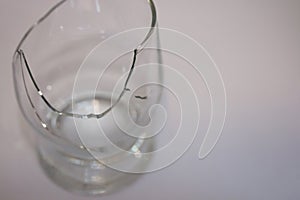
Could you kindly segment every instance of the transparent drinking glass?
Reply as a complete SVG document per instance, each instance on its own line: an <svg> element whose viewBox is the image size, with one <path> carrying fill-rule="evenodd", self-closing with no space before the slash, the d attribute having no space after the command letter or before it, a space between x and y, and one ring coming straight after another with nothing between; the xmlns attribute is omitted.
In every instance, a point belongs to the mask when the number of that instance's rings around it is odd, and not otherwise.
<svg viewBox="0 0 300 200"><path fill-rule="evenodd" d="M159 49L159 41L155 6L152 0L64 0L59 2L53 7L28 30L17 47L13 59L13 73L16 95L22 112L28 122L37 134L37 153L42 167L48 176L57 184L67 189L86 194L99 194L110 191L120 185L128 174L123 172L140 172L139 168L146 166L145 159L148 163L150 158L144 159L140 154L150 152L154 144L154 138L141 137L150 129L144 129L142 134L140 127L148 126L150 120L149 109L160 100L160 87L154 85L162 82L161 57ZM137 158L126 165L126 160L133 155ZM117 166L121 162L125 167L120 170L110 166ZM100 159L92 155L91 151L102 154Z"/></svg>

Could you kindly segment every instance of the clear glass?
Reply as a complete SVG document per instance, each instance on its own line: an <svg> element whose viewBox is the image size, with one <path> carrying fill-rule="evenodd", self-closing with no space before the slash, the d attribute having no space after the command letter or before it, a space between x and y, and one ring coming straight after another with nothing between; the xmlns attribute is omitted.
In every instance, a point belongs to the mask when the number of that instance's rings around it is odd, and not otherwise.
<svg viewBox="0 0 300 200"><path fill-rule="evenodd" d="M105 164L111 163L126 162L127 157L134 155L138 152L150 152L155 142L152 138L140 138L124 133L128 131L135 135L139 135L135 126L128 126L125 132L119 124L133 124L139 126L146 126L150 120L148 112L152 105L158 103L161 91L159 87L146 83L162 83L162 72L159 66L161 62L155 7L151 0L63 0L50 9L40 20L31 27L22 39L16 50L13 60L13 72L16 94L22 113L37 133L38 140L37 147L38 156L42 167L51 180L66 189L75 191L85 194L102 194L125 184L124 182L137 178L111 168ZM90 150L100 152L103 156L101 160L95 158L91 155ZM137 159L136 163L128 163L129 167L144 166ZM99 124L101 127L102 135L99 136ZM140 74L136 72L138 68L142 69ZM148 64L152 63L150 67L141 67ZM106 143L105 136L111 141ZM87 139L83 142L81 136ZM133 30L140 27L144 29Z"/></svg>

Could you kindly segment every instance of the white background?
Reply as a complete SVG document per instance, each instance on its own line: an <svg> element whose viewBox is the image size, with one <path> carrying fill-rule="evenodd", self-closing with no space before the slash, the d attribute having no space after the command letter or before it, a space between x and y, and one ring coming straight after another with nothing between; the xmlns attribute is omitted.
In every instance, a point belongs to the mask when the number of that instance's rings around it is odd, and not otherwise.
<svg viewBox="0 0 300 200"><path fill-rule="evenodd" d="M141 199L145 200L160 199L202 199L206 200L241 199L247 200L262 199L278 200L285 199L293 200L300 199L300 82L300 0L294 0L193 0L156 0L160 26L177 30L189 35L202 44L208 50L220 69L227 89L228 105L227 119L221 139L212 153L205 160L198 160L197 156L202 137L198 137L188 152L173 165L163 170L142 176L133 184L110 195L101 197L101 199ZM18 200L87 199L67 192L52 183L42 172L31 148L29 136L22 127L24 122L18 108L13 89L11 58L15 47L26 29L52 5L58 1L52 0L0 0L0 86L1 90L0 119L1 138L0 143L0 200Z"/></svg>

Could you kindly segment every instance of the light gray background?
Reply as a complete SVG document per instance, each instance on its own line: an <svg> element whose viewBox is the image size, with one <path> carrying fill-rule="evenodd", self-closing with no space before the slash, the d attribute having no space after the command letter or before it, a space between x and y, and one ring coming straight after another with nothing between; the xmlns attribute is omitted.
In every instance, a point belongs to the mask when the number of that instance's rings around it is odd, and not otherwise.
<svg viewBox="0 0 300 200"><path fill-rule="evenodd" d="M221 139L211 155L204 160L198 160L197 155L202 138L198 137L188 152L172 166L160 171L143 176L135 183L113 194L100 198L105 200L112 199L202 199L206 200L241 199L286 199L293 200L300 199L300 158L299 154L300 140L300 0L204 0L156 0L160 26L178 30L189 35L205 46L219 67L224 79L228 98L228 110L227 119ZM13 90L11 59L15 47L26 29L57 0L0 0L0 58L1 62L0 73L1 102L0 125L1 132L0 147L0 199L7 200L29 199L34 200L61 199L88 199L64 191L48 180L41 170L30 146L30 140L24 139L30 135L24 133L22 121Z"/></svg>

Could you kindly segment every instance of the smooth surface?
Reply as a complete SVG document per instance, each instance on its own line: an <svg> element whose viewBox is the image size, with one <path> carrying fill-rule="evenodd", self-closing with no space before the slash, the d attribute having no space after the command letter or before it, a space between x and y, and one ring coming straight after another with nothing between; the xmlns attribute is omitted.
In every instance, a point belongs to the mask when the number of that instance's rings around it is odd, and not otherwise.
<svg viewBox="0 0 300 200"><path fill-rule="evenodd" d="M300 159L299 155L300 141L300 33L300 0L262 0L247 1L233 0L227 1L217 0L207 1L191 0L187 1L173 0L158 0L156 2L160 26L177 30L189 35L205 46L219 67L227 89L228 107L227 119L221 139L212 153L205 160L198 160L197 156L202 139L200 135L184 156L171 166L163 170L143 176L135 183L115 193L100 198L105 200L130 199L205 199L209 200L240 199L248 200L257 199L266 199L279 200L284 199L295 200L300 198ZM1 0L0 5L0 58L1 62L0 75L1 101L0 128L1 132L0 149L0 198L10 200L30 199L35 200L70 199L77 200L90 198L77 196L61 189L55 185L44 175L30 146L32 136L23 127L24 122L19 111L13 90L11 60L14 49L25 30L56 1L52 0L29 0L25 1L15 0Z"/></svg>

